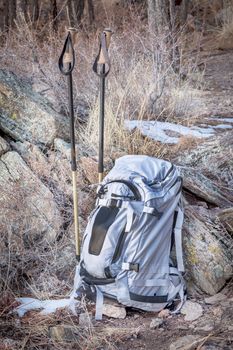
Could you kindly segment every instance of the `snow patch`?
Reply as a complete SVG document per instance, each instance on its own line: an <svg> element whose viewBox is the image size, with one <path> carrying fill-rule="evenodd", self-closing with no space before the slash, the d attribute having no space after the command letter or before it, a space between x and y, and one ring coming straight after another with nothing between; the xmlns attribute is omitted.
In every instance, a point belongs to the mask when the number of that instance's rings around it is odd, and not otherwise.
<svg viewBox="0 0 233 350"><path fill-rule="evenodd" d="M38 310L43 309L40 313L45 315L46 314L54 313L57 309L62 308L68 307L70 310L70 305L71 301L70 298L65 299L53 300L40 300L32 298L28 298L24 297L26 298L19 298L15 299L22 304L16 308L16 312L18 313L19 317L23 317L26 312L33 310ZM76 305L73 306L78 306L79 301L74 301Z"/></svg>
<svg viewBox="0 0 233 350"><path fill-rule="evenodd" d="M188 127L168 122L151 121L125 120L125 127L130 130L137 128L141 131L143 135L153 139L160 142L168 144L175 144L179 142L179 137L175 136L169 136L165 131L171 132L175 132L183 136L191 136L200 138L204 138L213 136L215 132L212 127L204 128L196 127L198 126Z"/></svg>
<svg viewBox="0 0 233 350"><path fill-rule="evenodd" d="M41 300L27 297L23 298L15 298L20 304L16 309L15 307L14 312L18 313L19 317L23 317L26 312L33 310L41 310L40 314L48 314L56 312L57 309L62 308L67 308L75 315L77 315L76 308L80 305L80 301L76 299L78 295L77 290L81 283L79 272L79 266L77 266L74 281L74 286L69 298L60 299L56 300Z"/></svg>
<svg viewBox="0 0 233 350"><path fill-rule="evenodd" d="M212 127L215 129L231 129L232 127L232 125L228 124L219 124L215 126Z"/></svg>
<svg viewBox="0 0 233 350"><path fill-rule="evenodd" d="M220 122L224 122L233 123L233 118L228 118L214 117L210 117L212 118L207 118L205 119L219 121Z"/></svg>

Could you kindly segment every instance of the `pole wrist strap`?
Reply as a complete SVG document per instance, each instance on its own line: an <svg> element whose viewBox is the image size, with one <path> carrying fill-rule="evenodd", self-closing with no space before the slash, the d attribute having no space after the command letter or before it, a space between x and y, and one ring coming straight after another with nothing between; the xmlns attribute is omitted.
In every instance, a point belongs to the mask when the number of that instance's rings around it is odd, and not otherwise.
<svg viewBox="0 0 233 350"><path fill-rule="evenodd" d="M71 37L71 33L69 32L68 32L61 55L60 55L58 63L59 67L60 70L63 75L70 75L73 70L75 63L75 57L74 50Z"/></svg>
<svg viewBox="0 0 233 350"><path fill-rule="evenodd" d="M99 51L97 56L94 62L93 67L93 71L100 77L106 77L109 73L111 65L108 53L108 51L106 39L106 34L103 32L100 37L100 42ZM99 60L101 53L102 52L104 59L105 62L103 63L105 66L105 71L104 73L100 71L101 70L97 68L101 65L99 62Z"/></svg>

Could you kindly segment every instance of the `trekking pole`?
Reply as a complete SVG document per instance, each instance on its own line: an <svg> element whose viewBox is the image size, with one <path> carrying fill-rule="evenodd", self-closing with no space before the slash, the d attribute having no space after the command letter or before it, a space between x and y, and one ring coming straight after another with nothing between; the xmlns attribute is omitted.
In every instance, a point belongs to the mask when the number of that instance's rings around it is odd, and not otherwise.
<svg viewBox="0 0 233 350"><path fill-rule="evenodd" d="M110 70L110 61L108 53L108 50L112 33L111 29L105 29L101 34L100 39L100 43L99 52L97 56L93 65L93 69L96 74L100 77L100 87L99 122L99 135L98 168L99 182L103 181L104 165L104 129L105 95L105 80Z"/></svg>
<svg viewBox="0 0 233 350"><path fill-rule="evenodd" d="M72 172L73 192L74 214L75 236L76 257L77 261L80 261L80 255L79 232L78 209L77 182L77 165L76 161L75 138L74 118L73 97L73 89L72 72L74 67L75 61L75 56L74 47L77 31L75 28L68 28L68 32L61 55L59 59L59 69L63 75L67 76L68 90L69 111L70 121L70 127L71 149L71 168Z"/></svg>

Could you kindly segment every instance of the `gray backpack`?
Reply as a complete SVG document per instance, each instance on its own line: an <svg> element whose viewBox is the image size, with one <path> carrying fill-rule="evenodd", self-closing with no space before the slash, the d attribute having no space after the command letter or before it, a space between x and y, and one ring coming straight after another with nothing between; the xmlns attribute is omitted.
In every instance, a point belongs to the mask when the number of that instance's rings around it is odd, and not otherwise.
<svg viewBox="0 0 233 350"><path fill-rule="evenodd" d="M127 155L118 159L113 168L98 187L96 206L90 215L83 239L81 258L78 270L79 276L79 290L95 293L96 301L96 319L101 319L102 313L103 296L113 298L123 305L149 311L158 311L171 304L177 298L183 302L185 285L182 275L184 269L182 255L182 239L181 232L183 220L183 212L181 204L181 198L182 180L176 167L167 161L146 156ZM176 259L176 264L172 263L171 254L173 245Z"/></svg>

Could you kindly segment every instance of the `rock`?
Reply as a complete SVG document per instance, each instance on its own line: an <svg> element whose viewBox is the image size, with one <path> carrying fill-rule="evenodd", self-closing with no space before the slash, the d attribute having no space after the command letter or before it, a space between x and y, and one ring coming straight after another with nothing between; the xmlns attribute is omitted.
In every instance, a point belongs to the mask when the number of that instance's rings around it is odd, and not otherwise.
<svg viewBox="0 0 233 350"><path fill-rule="evenodd" d="M161 318L153 318L151 321L150 325L150 329L155 329L160 327L164 322Z"/></svg>
<svg viewBox="0 0 233 350"><path fill-rule="evenodd" d="M204 299L206 304L214 305L215 304L227 299L227 296L221 293L218 293L210 297Z"/></svg>
<svg viewBox="0 0 233 350"><path fill-rule="evenodd" d="M24 142L16 141L18 142L11 142L12 149L17 151L25 162L28 164L34 173L39 174L41 173L41 168L43 169L43 173L48 167L48 161L46 157L42 152L39 147L26 141Z"/></svg>
<svg viewBox="0 0 233 350"><path fill-rule="evenodd" d="M76 327L67 325L60 325L58 326L53 326L49 328L49 337L53 340L57 342L76 342L80 341L80 339L78 335L78 330Z"/></svg>
<svg viewBox="0 0 233 350"><path fill-rule="evenodd" d="M8 143L0 136L0 156L1 156L5 153L10 150L10 147Z"/></svg>
<svg viewBox="0 0 233 350"><path fill-rule="evenodd" d="M158 315L159 318L166 318L170 315L170 311L168 309L164 309L160 311Z"/></svg>
<svg viewBox="0 0 233 350"><path fill-rule="evenodd" d="M226 209L219 212L218 215L219 220L220 220L225 227L229 233L233 235L233 207Z"/></svg>
<svg viewBox="0 0 233 350"><path fill-rule="evenodd" d="M192 321L196 320L201 317L203 313L203 309L201 305L195 302L187 301L186 301L183 306L181 310L181 314L185 315L185 321Z"/></svg>
<svg viewBox="0 0 233 350"><path fill-rule="evenodd" d="M201 327L201 326L195 328L196 331L198 331L211 332L214 328L214 324L212 323L207 323L207 324Z"/></svg>
<svg viewBox="0 0 233 350"><path fill-rule="evenodd" d="M218 306L219 307L216 307L211 310L213 314L216 318L221 319L223 314L223 310L222 308Z"/></svg>
<svg viewBox="0 0 233 350"><path fill-rule="evenodd" d="M1 129L7 134L17 141L28 141L32 143L48 144L52 144L54 139L57 137L69 139L69 124L66 118L55 111L47 100L41 95L39 93L33 92L31 85L28 83L24 82L13 73L2 70L0 70L0 115Z"/></svg>
<svg viewBox="0 0 233 350"><path fill-rule="evenodd" d="M84 175L87 179L89 183L93 184L98 183L98 164L96 161L89 157L82 157L80 160L82 170L83 170Z"/></svg>
<svg viewBox="0 0 233 350"><path fill-rule="evenodd" d="M66 206L67 202L67 198L64 198L64 194L65 195L71 198L73 198L72 176L70 162L59 153L51 151L48 154L48 164L44 172L44 177L56 185L57 187L56 193L59 195L59 191L62 198L64 199L66 203L61 203L62 206ZM80 196L80 192L83 185L83 178L79 169L78 168L77 175L77 183L78 197ZM80 206L80 201L78 198L78 200ZM36 168L36 163L35 166Z"/></svg>
<svg viewBox="0 0 233 350"><path fill-rule="evenodd" d="M91 325L92 327L92 315L90 313L84 312L86 313L81 313L79 316L79 326L84 327L88 327L88 329Z"/></svg>
<svg viewBox="0 0 233 350"><path fill-rule="evenodd" d="M221 224L216 216L212 215L212 211L204 208L187 205L185 209L185 217L183 229L183 247L185 263L188 278L193 281L194 285L207 294L213 295L219 292L225 284L228 279L232 276L233 270L232 262L233 252L231 248L233 244L233 239Z"/></svg>
<svg viewBox="0 0 233 350"><path fill-rule="evenodd" d="M183 187L194 194L199 198L203 199L207 202L216 205L220 207L231 207L233 204L233 196L230 192L221 190L219 186L215 185L213 181L212 181L201 173L199 169L194 169L190 167L179 167L181 174L183 178Z"/></svg>
<svg viewBox="0 0 233 350"><path fill-rule="evenodd" d="M125 308L121 306L117 306L110 304L104 304L103 307L103 315L114 318L119 319L124 319L126 316L126 310Z"/></svg>
<svg viewBox="0 0 233 350"><path fill-rule="evenodd" d="M86 218L90 215L91 211L95 208L96 197L96 193L93 191L85 192L87 191L79 191L78 197L79 201L79 211L80 215Z"/></svg>
<svg viewBox="0 0 233 350"><path fill-rule="evenodd" d="M70 160L71 158L71 144L67 142L62 139L58 138L57 138L55 139L54 140L54 150L59 152L66 158ZM77 147L78 147L76 144L76 151L78 154L78 150Z"/></svg>
<svg viewBox="0 0 233 350"><path fill-rule="evenodd" d="M203 175L211 179L214 179L218 186L222 185L228 188L227 193L228 197L233 195L233 163L232 159L233 145L233 135L232 131L226 132L222 134L206 140L198 145L194 149L190 150L182 151L182 154L172 161L176 162L175 163L186 167L190 167L200 171Z"/></svg>
<svg viewBox="0 0 233 350"><path fill-rule="evenodd" d="M177 340L170 345L169 350L194 350L203 340L203 338L199 335L186 335L186 336L178 338Z"/></svg>
<svg viewBox="0 0 233 350"><path fill-rule="evenodd" d="M58 234L61 223L60 214L55 203L53 195L47 187L35 176L22 159L16 152L12 151L1 156L0 163L0 180L1 196L0 201L1 211L0 220L2 225L6 227L11 227L12 232L17 233L16 237L23 235L26 240L25 242L29 242L35 238L42 237L50 241L55 239L56 235Z"/></svg>

